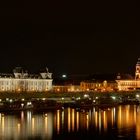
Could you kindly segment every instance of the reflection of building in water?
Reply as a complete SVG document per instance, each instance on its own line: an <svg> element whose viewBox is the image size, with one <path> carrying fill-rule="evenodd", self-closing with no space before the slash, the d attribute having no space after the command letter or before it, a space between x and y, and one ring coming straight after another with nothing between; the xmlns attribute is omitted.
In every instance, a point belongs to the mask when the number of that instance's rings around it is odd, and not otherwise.
<svg viewBox="0 0 140 140"><path fill-rule="evenodd" d="M48 116L45 116L45 133L48 134Z"/></svg>
<svg viewBox="0 0 140 140"><path fill-rule="evenodd" d="M6 135L6 138L14 139L18 139L19 136L21 131L19 120L14 116L6 116L5 118L5 115L0 113L0 125L1 123L0 128L0 140L1 138L1 137L5 137Z"/></svg>
<svg viewBox="0 0 140 140"><path fill-rule="evenodd" d="M32 137L40 136L41 140L43 137L48 139L52 139L53 129L53 117L52 113L48 113L47 117L41 114L42 115L33 115L32 112L28 111L26 115L25 117L24 115L24 122L21 121L23 121L22 118L19 117L14 114L12 115L5 115L0 113L0 139L28 139ZM23 112L21 112L21 117L23 117Z"/></svg>
<svg viewBox="0 0 140 140"><path fill-rule="evenodd" d="M131 106L130 108L130 105L125 105L127 106L119 106L118 111L118 120L117 118L118 122L118 128L122 129L121 128L129 127L133 127L135 124L135 112L134 111L136 106Z"/></svg>
<svg viewBox="0 0 140 140"><path fill-rule="evenodd" d="M68 108L68 132L72 131L71 130L71 110L72 109Z"/></svg>
<svg viewBox="0 0 140 140"><path fill-rule="evenodd" d="M78 132L79 129L79 112L76 112L76 126Z"/></svg>
<svg viewBox="0 0 140 140"><path fill-rule="evenodd" d="M52 113L47 113L47 116L41 114L39 115L35 115L35 114L33 115L31 111L28 111L27 114L26 123L25 121L22 127L22 128L24 131L23 135L27 135L27 137L32 137L30 136L34 137L36 136L47 137L49 139L53 138L52 137L53 129L53 117ZM23 129L24 128L26 129Z"/></svg>
<svg viewBox="0 0 140 140"><path fill-rule="evenodd" d="M130 79L124 79L120 76L122 75L118 75L116 82L118 83L118 89L121 90L133 90L140 89L140 59L139 57L137 64L136 65L135 78L130 77Z"/></svg>
<svg viewBox="0 0 140 140"><path fill-rule="evenodd" d="M138 140L140 139L140 106L137 107L136 121L136 135Z"/></svg>
<svg viewBox="0 0 140 140"><path fill-rule="evenodd" d="M106 132L107 128L107 118L106 111L104 111L103 116L103 121L104 129Z"/></svg>
<svg viewBox="0 0 140 140"><path fill-rule="evenodd" d="M14 69L13 74L0 74L0 92L7 92L5 91L12 92L44 92L52 89L52 73L49 73L47 69L46 71L40 73L39 75L34 75L30 74L29 75L27 71L23 71L20 67Z"/></svg>
<svg viewBox="0 0 140 140"><path fill-rule="evenodd" d="M90 115L86 114L86 127L87 131L89 127L89 116Z"/></svg>
<svg viewBox="0 0 140 140"><path fill-rule="evenodd" d="M48 127L47 136L50 140L51 139L53 134L53 128L54 130L53 125L53 114L52 113L48 113L48 117L47 115L48 119L48 124L47 129ZM42 129L42 131L43 131L43 130Z"/></svg>
<svg viewBox="0 0 140 140"><path fill-rule="evenodd" d="M72 109L72 131L74 131L75 127L75 109Z"/></svg>
<svg viewBox="0 0 140 140"><path fill-rule="evenodd" d="M112 126L114 126L116 118L116 108L115 107L111 109L111 114Z"/></svg>
<svg viewBox="0 0 140 140"><path fill-rule="evenodd" d="M97 130L98 126L98 112L95 112L95 117L94 115L95 121L95 127Z"/></svg>
<svg viewBox="0 0 140 140"><path fill-rule="evenodd" d="M63 109L61 118L62 120L62 129L64 129L64 118L65 116L64 111Z"/></svg>
<svg viewBox="0 0 140 140"><path fill-rule="evenodd" d="M59 135L60 131L60 110L57 110L57 132Z"/></svg>
<svg viewBox="0 0 140 140"><path fill-rule="evenodd" d="M21 112L21 114L16 116L17 115L5 115L0 113L0 139L25 139L34 138L39 136L41 140L42 139L52 139L53 133L55 133L58 135L63 133L63 131L72 133L74 132L92 129L101 134L105 132L106 133L109 127L113 128L117 126L118 135L122 135L122 131L124 134L124 131L129 133L131 129L125 129L128 128L132 128L134 131L136 127L136 135L139 140L140 138L140 114L139 107L134 105L128 106L130 105L125 105L127 106L119 106L114 108L110 108L103 110L100 109L98 110L94 108L90 110L86 110L78 111L74 109L70 108L67 108L63 110L58 110L52 113L33 114L34 113L30 111L26 112Z"/></svg>

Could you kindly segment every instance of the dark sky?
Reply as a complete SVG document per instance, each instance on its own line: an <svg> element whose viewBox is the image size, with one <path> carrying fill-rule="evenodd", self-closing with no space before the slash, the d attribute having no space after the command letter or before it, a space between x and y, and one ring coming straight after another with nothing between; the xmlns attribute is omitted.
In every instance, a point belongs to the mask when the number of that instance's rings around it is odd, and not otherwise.
<svg viewBox="0 0 140 140"><path fill-rule="evenodd" d="M55 75L64 73L73 74L109 73L134 73L137 58L140 57L140 30L138 6L135 1L130 3L123 1L90 1L55 1L51 0L49 1L36 1L29 2L29 1L21 3L12 1L8 3L4 3L0 4L0 72L11 72L15 66L21 66L27 68L29 71L34 72L47 66Z"/></svg>

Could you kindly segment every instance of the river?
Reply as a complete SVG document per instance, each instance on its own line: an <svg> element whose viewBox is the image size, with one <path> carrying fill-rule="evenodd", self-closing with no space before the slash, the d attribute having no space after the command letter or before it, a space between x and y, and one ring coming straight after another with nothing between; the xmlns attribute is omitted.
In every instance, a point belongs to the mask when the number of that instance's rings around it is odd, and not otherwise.
<svg viewBox="0 0 140 140"><path fill-rule="evenodd" d="M116 107L106 108L102 109L93 107L92 109L86 109L88 110L82 109L67 108L60 110L51 111L37 112L30 111L8 112L0 112L0 140L63 140L67 140L96 139L136 139L136 140L140 139L140 105L121 105Z"/></svg>

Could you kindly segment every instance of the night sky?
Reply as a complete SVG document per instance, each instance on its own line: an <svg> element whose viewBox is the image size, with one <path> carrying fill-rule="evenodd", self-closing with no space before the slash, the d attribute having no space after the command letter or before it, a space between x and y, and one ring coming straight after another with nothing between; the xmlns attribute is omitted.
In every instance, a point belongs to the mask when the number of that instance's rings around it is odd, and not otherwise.
<svg viewBox="0 0 140 140"><path fill-rule="evenodd" d="M0 72L12 72L13 67L20 66L29 70L29 72L36 72L43 68L47 67L56 75L65 73L70 74L81 74L104 73L134 73L135 67L138 57L140 57L140 30L138 6L134 1L130 3L121 1L98 1L94 2L88 1L68 1L65 0L61 1L38 1L29 2L29 1L21 3L12 1L8 3L1 4L0 9Z"/></svg>

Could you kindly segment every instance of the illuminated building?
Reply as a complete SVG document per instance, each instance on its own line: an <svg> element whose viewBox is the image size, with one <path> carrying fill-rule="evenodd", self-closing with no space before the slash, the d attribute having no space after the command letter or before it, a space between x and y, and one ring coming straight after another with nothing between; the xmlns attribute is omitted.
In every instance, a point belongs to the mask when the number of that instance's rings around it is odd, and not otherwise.
<svg viewBox="0 0 140 140"><path fill-rule="evenodd" d="M48 91L52 89L52 73L49 73L47 68L45 71L46 72L42 72L38 75L28 74L28 73L26 70L25 72L19 67L18 67L13 70L13 74L1 74L0 77L0 92L43 92Z"/></svg>
<svg viewBox="0 0 140 140"><path fill-rule="evenodd" d="M82 91L103 91L101 92L108 91L112 91L117 89L117 83L113 81L111 81L107 82L106 80L102 82L92 81L93 80L89 81L91 80L87 81L83 81L80 83L80 87Z"/></svg>
<svg viewBox="0 0 140 140"><path fill-rule="evenodd" d="M56 92L80 92L81 90L79 85L56 85L54 86L53 87L53 91Z"/></svg>
<svg viewBox="0 0 140 140"><path fill-rule="evenodd" d="M131 79L122 79L120 75L118 76L116 81L118 85L118 88L121 92L121 90L125 91L132 90L140 89L140 59L139 57L137 64L136 65L135 78Z"/></svg>

